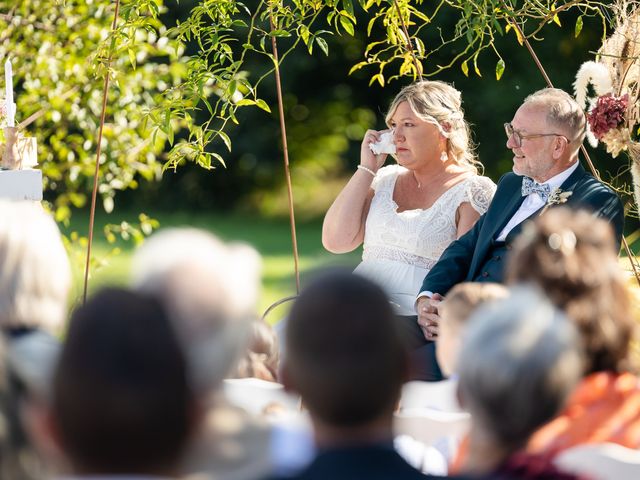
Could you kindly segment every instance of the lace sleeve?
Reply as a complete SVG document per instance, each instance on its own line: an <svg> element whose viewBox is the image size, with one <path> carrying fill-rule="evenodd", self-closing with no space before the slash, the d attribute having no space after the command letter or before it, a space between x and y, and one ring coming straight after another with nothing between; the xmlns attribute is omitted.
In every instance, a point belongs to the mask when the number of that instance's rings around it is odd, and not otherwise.
<svg viewBox="0 0 640 480"><path fill-rule="evenodd" d="M475 210L482 215L486 212L496 190L496 186L492 180L487 177L481 176L475 176L468 183L465 194L465 201L468 201Z"/></svg>
<svg viewBox="0 0 640 480"><path fill-rule="evenodd" d="M370 187L377 191L381 187L385 186L393 177L394 179L398 172L398 165L388 165L383 167L378 170L376 175Z"/></svg>

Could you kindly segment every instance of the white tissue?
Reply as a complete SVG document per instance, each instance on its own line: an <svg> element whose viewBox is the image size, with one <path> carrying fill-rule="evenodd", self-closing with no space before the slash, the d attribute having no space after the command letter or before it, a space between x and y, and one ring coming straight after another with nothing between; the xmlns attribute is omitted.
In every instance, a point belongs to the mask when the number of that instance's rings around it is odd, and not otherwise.
<svg viewBox="0 0 640 480"><path fill-rule="evenodd" d="M369 144L369 147L375 155L384 154L396 154L396 148L393 142L393 131L389 131L382 134L379 142Z"/></svg>

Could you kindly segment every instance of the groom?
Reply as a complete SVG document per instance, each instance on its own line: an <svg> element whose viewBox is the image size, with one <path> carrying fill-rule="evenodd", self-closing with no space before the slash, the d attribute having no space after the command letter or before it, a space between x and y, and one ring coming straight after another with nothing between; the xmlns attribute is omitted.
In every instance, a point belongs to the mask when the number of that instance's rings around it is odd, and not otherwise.
<svg viewBox="0 0 640 480"><path fill-rule="evenodd" d="M582 109L565 91L547 88L528 96L510 123L505 124L507 147L513 151L513 173L507 173L499 181L495 195L487 211L469 232L448 247L432 270L426 276L416 303L419 324L427 340L437 339L439 317L437 313L437 304L455 284L466 281L483 282L502 282L505 265L513 240L521 230L524 221L537 215L548 206L563 203L570 207L590 209L597 216L611 221L619 243L622 235L624 215L622 203L615 193L585 171L578 161L578 153L586 132L586 120Z"/></svg>

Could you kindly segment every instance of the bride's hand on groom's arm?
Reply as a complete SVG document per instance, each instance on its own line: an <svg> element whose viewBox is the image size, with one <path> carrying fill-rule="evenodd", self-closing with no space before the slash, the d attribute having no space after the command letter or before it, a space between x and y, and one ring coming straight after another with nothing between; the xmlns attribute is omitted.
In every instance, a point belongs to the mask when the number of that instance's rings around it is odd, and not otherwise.
<svg viewBox="0 0 640 480"><path fill-rule="evenodd" d="M418 301L417 309L418 315L418 323L426 339L433 341L437 339L438 335L440 316L438 312L438 306L444 298L439 293L434 293L431 298L425 297L421 297Z"/></svg>

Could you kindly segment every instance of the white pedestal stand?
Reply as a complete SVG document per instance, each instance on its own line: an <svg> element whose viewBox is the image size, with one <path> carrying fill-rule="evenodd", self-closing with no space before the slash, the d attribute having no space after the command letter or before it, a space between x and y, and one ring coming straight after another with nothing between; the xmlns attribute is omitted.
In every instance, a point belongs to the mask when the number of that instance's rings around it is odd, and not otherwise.
<svg viewBox="0 0 640 480"><path fill-rule="evenodd" d="M24 200L41 201L43 197L42 171L33 169L25 169L21 170L0 170L0 198L5 198L15 200Z"/></svg>

